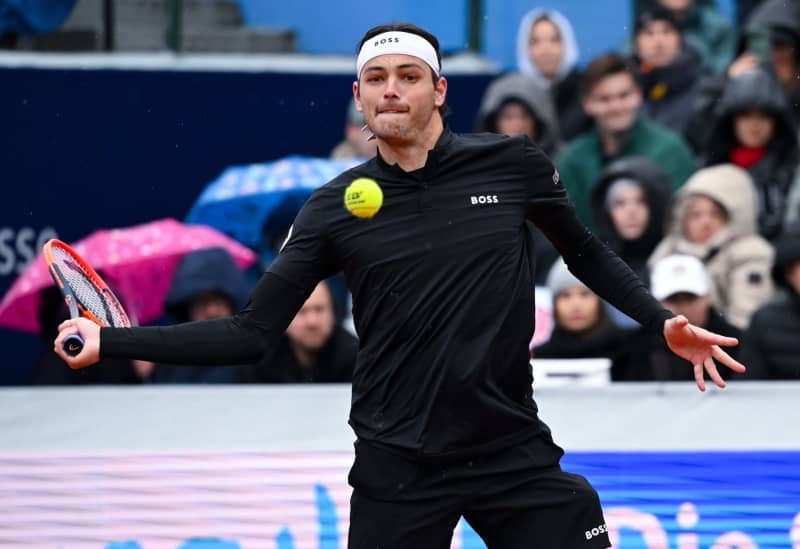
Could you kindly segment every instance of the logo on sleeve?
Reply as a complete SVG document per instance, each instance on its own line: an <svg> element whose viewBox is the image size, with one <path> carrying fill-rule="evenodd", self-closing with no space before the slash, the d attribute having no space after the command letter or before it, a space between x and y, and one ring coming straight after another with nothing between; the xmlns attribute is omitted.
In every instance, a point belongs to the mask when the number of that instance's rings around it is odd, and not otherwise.
<svg viewBox="0 0 800 549"><path fill-rule="evenodd" d="M560 176L558 170L556 170L558 169L554 170L552 177L554 184L558 185L558 184L560 180Z"/></svg>
<svg viewBox="0 0 800 549"><path fill-rule="evenodd" d="M609 532L605 523L589 530L585 531L585 536L587 540L589 540L595 537Z"/></svg>
<svg viewBox="0 0 800 549"><path fill-rule="evenodd" d="M279 251L282 251L290 239L292 235L293 229L293 223L289 228L287 235L282 244Z"/></svg>

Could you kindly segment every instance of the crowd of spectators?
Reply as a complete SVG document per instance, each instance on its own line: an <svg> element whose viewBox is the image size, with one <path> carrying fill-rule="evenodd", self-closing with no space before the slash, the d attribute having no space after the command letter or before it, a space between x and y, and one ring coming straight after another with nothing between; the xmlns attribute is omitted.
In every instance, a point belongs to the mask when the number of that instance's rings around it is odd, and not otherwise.
<svg viewBox="0 0 800 549"><path fill-rule="evenodd" d="M800 228L796 224L800 186L798 167L798 110L800 106L800 3L789 0L767 0L753 4L739 26L724 19L709 3L698 0L654 0L637 3L632 37L617 50L590 60L582 74L575 74L575 37L562 13L533 9L520 25L518 74L503 76L498 82L527 78L527 85L516 80L514 89L527 89L523 98L508 92L501 104L528 105L532 87L549 92L552 101L578 100L591 126L571 135L547 124L549 133L561 136L555 152L550 137L540 144L553 157L581 219L645 281L664 306L701 327L741 339L735 352L750 367L742 379L800 379L800 338L795 337L800 313L798 287ZM532 349L533 356L553 358L606 357L612 361L612 380L690 380L692 371L673 357L660 337L649 336L611 306L598 307L598 299L556 260L546 282L552 294L555 326L549 341ZM537 128L547 109L527 109ZM580 83L562 92L557 84L569 76ZM496 127L478 125L478 130L503 131ZM566 120L558 119L574 129L574 119Z"/></svg>

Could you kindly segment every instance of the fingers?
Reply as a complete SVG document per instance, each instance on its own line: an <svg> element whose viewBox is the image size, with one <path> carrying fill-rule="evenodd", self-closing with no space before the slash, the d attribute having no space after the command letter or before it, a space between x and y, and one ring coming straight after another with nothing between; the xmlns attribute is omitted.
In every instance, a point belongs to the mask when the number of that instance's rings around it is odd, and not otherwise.
<svg viewBox="0 0 800 549"><path fill-rule="evenodd" d="M713 358L732 370L738 373L743 373L747 370L745 366L733 358L726 352L717 346L712 346L712 354Z"/></svg>
<svg viewBox="0 0 800 549"><path fill-rule="evenodd" d="M717 345L729 347L738 345L738 338L723 336L698 327L694 326L695 335L704 343L711 345Z"/></svg>
<svg viewBox="0 0 800 549"><path fill-rule="evenodd" d="M702 363L698 363L693 365L694 369L694 374L697 386L701 392L705 392L705 385L703 365Z"/></svg>
<svg viewBox="0 0 800 549"><path fill-rule="evenodd" d="M717 386L721 388L725 388L726 384L720 375L714 362L710 355L704 361L704 365L707 372L708 372L711 379Z"/></svg>

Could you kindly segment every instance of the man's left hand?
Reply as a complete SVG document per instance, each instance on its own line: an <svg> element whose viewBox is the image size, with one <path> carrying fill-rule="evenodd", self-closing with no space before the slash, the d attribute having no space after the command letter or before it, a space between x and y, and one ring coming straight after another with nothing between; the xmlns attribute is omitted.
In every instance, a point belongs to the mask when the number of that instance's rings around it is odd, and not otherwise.
<svg viewBox="0 0 800 549"><path fill-rule="evenodd" d="M727 385L718 372L714 359L737 373L745 372L745 366L728 355L721 347L737 346L738 342L736 338L722 336L690 324L685 316L679 315L666 321L664 325L664 336L668 346L675 354L685 359L693 364L695 380L699 389L705 392L704 369L708 372L711 379L718 387L723 388Z"/></svg>

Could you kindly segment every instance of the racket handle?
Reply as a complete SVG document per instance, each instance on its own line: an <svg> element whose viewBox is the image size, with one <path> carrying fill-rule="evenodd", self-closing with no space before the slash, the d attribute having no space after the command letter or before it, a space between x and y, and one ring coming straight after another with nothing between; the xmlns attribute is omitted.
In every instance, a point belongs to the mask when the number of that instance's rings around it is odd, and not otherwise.
<svg viewBox="0 0 800 549"><path fill-rule="evenodd" d="M74 334L66 337L63 342L63 348L66 354L70 356L76 356L82 351L84 344L83 338L80 335Z"/></svg>

